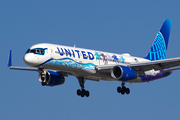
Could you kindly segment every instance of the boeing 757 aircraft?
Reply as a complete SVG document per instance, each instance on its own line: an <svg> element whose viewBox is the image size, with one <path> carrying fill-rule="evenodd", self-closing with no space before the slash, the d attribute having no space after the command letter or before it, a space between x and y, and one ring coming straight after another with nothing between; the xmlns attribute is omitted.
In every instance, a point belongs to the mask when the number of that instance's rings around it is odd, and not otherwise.
<svg viewBox="0 0 180 120"><path fill-rule="evenodd" d="M27 51L24 56L24 62L31 67L22 67L12 66L12 56L11 58L12 51L10 51L8 63L10 69L35 71L39 72L39 80L43 86L51 86L62 85L65 81L64 77L68 77L70 75L74 76L78 79L81 89L77 89L77 95L82 97L86 96L87 98L90 94L89 91L85 90L85 85L84 87L85 80L90 80L97 81L101 80L110 81L118 81L122 82L121 86L117 86L117 92L123 94L130 94L130 89L125 87L125 82L132 83L136 83L147 82L162 78L167 76L171 74L173 70L178 70L180 65L180 57L176 58L166 59L166 52L168 45L169 38L172 20L170 19L165 19L160 29L157 34L153 43L149 51L146 56L142 58L138 57L131 56L130 54L119 54L87 49L79 48L75 47L71 47L60 45L44 43L34 45L30 47Z"/></svg>

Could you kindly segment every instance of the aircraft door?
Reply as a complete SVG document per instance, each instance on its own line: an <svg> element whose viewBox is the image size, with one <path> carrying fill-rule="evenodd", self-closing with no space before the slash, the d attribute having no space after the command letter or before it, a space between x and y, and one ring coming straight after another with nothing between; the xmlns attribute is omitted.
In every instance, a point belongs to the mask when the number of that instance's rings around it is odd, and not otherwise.
<svg viewBox="0 0 180 120"><path fill-rule="evenodd" d="M51 58L49 59L54 58L54 52L53 54L54 50L51 48L52 47L48 45L47 48L48 46L47 54L49 55L47 56Z"/></svg>

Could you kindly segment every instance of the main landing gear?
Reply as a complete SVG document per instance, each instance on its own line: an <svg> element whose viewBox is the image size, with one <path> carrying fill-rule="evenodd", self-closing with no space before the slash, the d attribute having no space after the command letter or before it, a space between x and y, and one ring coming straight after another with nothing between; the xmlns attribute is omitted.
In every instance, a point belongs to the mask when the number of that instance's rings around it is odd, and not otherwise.
<svg viewBox="0 0 180 120"><path fill-rule="evenodd" d="M77 77L77 78L79 82L80 87L82 88L77 90L77 95L82 97L87 96L85 97L89 97L90 94L89 91L84 89L84 84L85 82L84 77ZM122 82L121 87L119 85L117 88L117 92L122 94L123 96L125 93L128 94L130 93L130 89L125 87L125 82Z"/></svg>
<svg viewBox="0 0 180 120"><path fill-rule="evenodd" d="M77 90L77 95L82 97L87 96L85 97L89 97L90 94L89 91L88 91L84 89L84 85L85 81L83 77L77 77L78 80L81 87L82 88Z"/></svg>
<svg viewBox="0 0 180 120"><path fill-rule="evenodd" d="M121 87L119 85L117 88L117 92L122 94L123 96L125 93L128 94L130 93L130 89L125 87L124 84L125 86L125 82L122 82Z"/></svg>

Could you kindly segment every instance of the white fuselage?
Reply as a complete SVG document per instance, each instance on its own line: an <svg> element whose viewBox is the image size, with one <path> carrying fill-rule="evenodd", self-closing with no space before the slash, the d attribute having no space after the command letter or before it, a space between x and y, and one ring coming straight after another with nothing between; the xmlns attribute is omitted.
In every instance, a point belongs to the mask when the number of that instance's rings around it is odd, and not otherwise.
<svg viewBox="0 0 180 120"><path fill-rule="evenodd" d="M113 66L121 64L130 64L140 62L150 61L149 60L142 58L130 56L129 54L118 54L99 51L86 49L79 48L75 47L70 47L61 45L42 43L42 44L38 44L34 45L29 49L32 50L41 49L45 51L43 52L39 52L42 53L38 55L39 51L35 51L38 53L31 52L27 52L24 57L24 62L28 65L34 67L42 68L47 69L66 72L72 75L80 77L82 76L86 79L95 80L116 80L112 78L110 74L106 74L98 73L96 71L96 67L99 66ZM148 75L155 75L159 73L161 71L156 71L152 70L145 73ZM136 79L129 81L132 82L142 82L141 78L137 77Z"/></svg>

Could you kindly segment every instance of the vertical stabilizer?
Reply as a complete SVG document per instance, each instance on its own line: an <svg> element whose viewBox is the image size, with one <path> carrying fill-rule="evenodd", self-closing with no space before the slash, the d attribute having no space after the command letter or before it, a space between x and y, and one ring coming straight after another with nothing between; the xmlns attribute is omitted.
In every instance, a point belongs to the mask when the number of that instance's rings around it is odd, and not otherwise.
<svg viewBox="0 0 180 120"><path fill-rule="evenodd" d="M170 32L172 21L171 19L165 19L160 29L157 34L155 39L148 53L145 58L151 60L158 60L165 59L166 57L166 53L168 45L169 38Z"/></svg>

